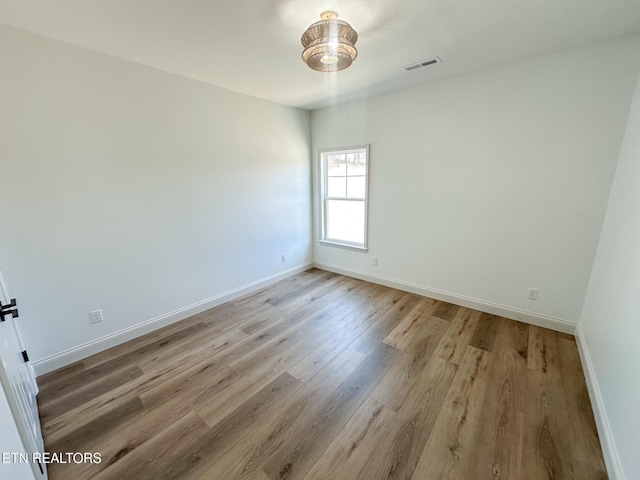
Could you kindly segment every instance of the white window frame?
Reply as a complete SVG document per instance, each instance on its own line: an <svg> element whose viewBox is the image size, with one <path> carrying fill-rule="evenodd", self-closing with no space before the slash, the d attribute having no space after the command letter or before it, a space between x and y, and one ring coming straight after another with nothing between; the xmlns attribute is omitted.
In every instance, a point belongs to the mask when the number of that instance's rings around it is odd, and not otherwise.
<svg viewBox="0 0 640 480"><path fill-rule="evenodd" d="M320 235L319 242L322 244L346 248L358 251L365 252L368 250L368 204L369 192L368 188L370 172L369 151L369 144L346 147L321 149L319 150L320 194ZM344 154L353 152L355 151L364 151L366 168L365 172L365 194L364 199L353 199L328 197L327 193L328 173L326 158L329 154ZM326 202L331 199L338 200L364 201L364 237L363 244L328 238L327 233Z"/></svg>

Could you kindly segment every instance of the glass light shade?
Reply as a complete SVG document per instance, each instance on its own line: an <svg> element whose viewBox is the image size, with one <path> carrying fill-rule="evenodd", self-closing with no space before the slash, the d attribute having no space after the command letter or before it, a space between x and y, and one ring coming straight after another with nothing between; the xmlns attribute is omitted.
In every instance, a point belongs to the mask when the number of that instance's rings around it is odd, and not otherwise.
<svg viewBox="0 0 640 480"><path fill-rule="evenodd" d="M323 12L321 20L309 26L302 36L301 41L304 48L302 59L312 69L322 72L334 72L342 70L350 66L357 56L357 51L355 47L358 37L357 32L346 22L337 19L335 12Z"/></svg>

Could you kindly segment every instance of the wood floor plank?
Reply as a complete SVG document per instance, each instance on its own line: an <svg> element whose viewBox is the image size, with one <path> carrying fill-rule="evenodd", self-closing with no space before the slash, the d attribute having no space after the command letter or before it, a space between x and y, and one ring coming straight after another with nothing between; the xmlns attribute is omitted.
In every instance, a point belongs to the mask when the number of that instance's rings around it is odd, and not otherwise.
<svg viewBox="0 0 640 480"><path fill-rule="evenodd" d="M529 325L521 322L504 318L500 318L500 320L496 337L496 343L509 346L518 352L519 356L518 361L527 364L529 340Z"/></svg>
<svg viewBox="0 0 640 480"><path fill-rule="evenodd" d="M370 395L394 411L398 411L404 402L406 396L414 383L418 379L449 326L449 322L436 317L429 316L423 320L422 327L388 372L376 386Z"/></svg>
<svg viewBox="0 0 640 480"><path fill-rule="evenodd" d="M272 299L292 291L299 291L307 285L324 277L330 278L330 272L326 272L315 269L311 269L298 275L286 279L273 285L268 286L260 290L196 315L195 317L210 326L212 332L222 333L231 328L239 328L246 319L268 319L279 310L268 302Z"/></svg>
<svg viewBox="0 0 640 480"><path fill-rule="evenodd" d="M168 353L173 345L182 346L181 342L192 339L202 333L207 327L201 322L192 323L190 322L181 328L169 330L164 328L150 335L146 341L137 339L127 343L126 346L118 346L74 364L76 366L72 374L66 372L54 372L46 376L38 378L38 382L43 394L41 398L61 397L80 385L103 380L113 373L132 368L150 356L170 357ZM57 378L57 380L47 382L47 378Z"/></svg>
<svg viewBox="0 0 640 480"><path fill-rule="evenodd" d="M474 333L478 323L481 313L467 308L460 308L454 318L452 319L448 330L443 337L434 354L442 358L455 364L459 364Z"/></svg>
<svg viewBox="0 0 640 480"><path fill-rule="evenodd" d="M101 452L102 464L49 464L50 480L132 479L178 480L379 479L542 480L559 479L604 480L607 476L574 337L314 268L38 378L45 449L50 452Z"/></svg>
<svg viewBox="0 0 640 480"><path fill-rule="evenodd" d="M484 312L480 317L473 335L469 342L469 345L489 352L493 352L493 347L499 327L499 317Z"/></svg>
<svg viewBox="0 0 640 480"><path fill-rule="evenodd" d="M335 329L334 319L348 313L348 307L343 306L335 307L330 305L313 315L302 320L268 341L263 343L252 350L244 352L242 356L233 360L229 363L230 367L242 371L249 371L259 368L264 368L265 362L272 362L274 357L279 359L280 364L298 355L301 349L310 348L312 344L316 346L332 336ZM320 334L322 338L315 336Z"/></svg>
<svg viewBox="0 0 640 480"><path fill-rule="evenodd" d="M552 363L547 375L547 380L551 386L550 390L561 399L563 405L562 409L551 409L549 413L550 424L572 431L572 437L560 454L567 471L576 478L593 479L599 479L606 478L606 468L601 456L588 454L587 452L597 451L600 444L592 409L575 341L564 337L557 337L557 349L556 354L557 364Z"/></svg>
<svg viewBox="0 0 640 480"><path fill-rule="evenodd" d="M146 392L142 392L139 396L146 408L150 410L169 407L186 411L197 407L208 398L215 395L236 382L240 376L238 372L215 361L204 364L196 371L178 375L172 379L151 389Z"/></svg>
<svg viewBox="0 0 640 480"><path fill-rule="evenodd" d="M562 408L562 401L556 398L550 393L546 375L531 368L527 376L527 386L530 393L530 397L524 408L524 420L522 444L522 469L531 479L536 480L566 478L560 451L561 446L558 442L563 435L550 424L549 418L552 408Z"/></svg>
<svg viewBox="0 0 640 480"><path fill-rule="evenodd" d="M304 318L314 314L321 309L331 304L336 300L363 285L361 281L338 276L331 276L326 281L319 283L314 283L304 289L302 295L292 296L290 301L284 302L276 302L275 306L269 303L272 308L263 314L254 314L245 318L237 327L248 334L253 334L271 325L275 318L289 319ZM277 315L272 314L277 311Z"/></svg>
<svg viewBox="0 0 640 480"><path fill-rule="evenodd" d="M236 406L239 398L253 395L256 391L289 368L296 360L301 350L312 348L322 341L324 337L332 333L328 331L317 335L312 331L296 343L276 355L272 355L260 362L251 363L253 368L248 369L241 365L232 369L236 379L232 382L226 382L221 389L215 390L215 400L210 400L210 394L201 395L198 410L201 415L209 425L216 423Z"/></svg>
<svg viewBox="0 0 640 480"><path fill-rule="evenodd" d="M181 322L168 326L102 352L87 358L82 361L86 369L91 369L106 362L113 364L124 361L130 361L132 356L141 357L155 350L165 347L170 343L174 343L196 331L203 331L206 326L201 322L193 322L193 320L187 320L184 324Z"/></svg>
<svg viewBox="0 0 640 480"><path fill-rule="evenodd" d="M432 357L431 361L426 365L419 378L413 385L402 406L398 411L393 422L382 435L368 462L364 466L357 476L351 477L373 480L381 480L404 479L411 478L433 428L457 371L457 366L438 357Z"/></svg>
<svg viewBox="0 0 640 480"><path fill-rule="evenodd" d="M46 450L52 452L77 451L73 447L78 445L78 442L86 442L98 436L106 435L135 418L142 415L146 412L144 406L137 396L127 395L116 399L112 398L96 409L91 416L87 416L87 420L77 423L66 423L57 425L57 429L50 433L44 430Z"/></svg>
<svg viewBox="0 0 640 480"><path fill-rule="evenodd" d="M494 351L489 371L489 376L484 404L494 406L481 416L475 439L476 445L464 476L471 477L480 480L504 480L526 477L521 470L523 423L523 408L528 394L525 379L528 372L519 352L509 345L501 345Z"/></svg>
<svg viewBox="0 0 640 480"><path fill-rule="evenodd" d="M240 477L240 479L238 480L270 480L270 478L262 470L258 470L256 471L250 472L248 475Z"/></svg>
<svg viewBox="0 0 640 480"><path fill-rule="evenodd" d="M548 370L554 368L557 362L556 353L557 350L556 345L557 337L556 332L536 326L529 325L529 339L527 363L529 368L540 372L546 374Z"/></svg>
<svg viewBox="0 0 640 480"><path fill-rule="evenodd" d="M425 298L421 300L397 326L384 338L383 342L396 348L403 350L410 344L415 335L422 330L424 323L428 321L431 315L438 305L437 301Z"/></svg>
<svg viewBox="0 0 640 480"><path fill-rule="evenodd" d="M269 299L268 303L274 306L279 306L288 302L298 302L302 299L306 299L307 295L311 294L314 295L322 295L322 293L318 293L318 289L322 292L326 291L331 288L332 283L326 279L332 279L338 282L343 281L345 278L335 274L329 274L328 276L321 278L315 280L296 291L289 291L277 297Z"/></svg>
<svg viewBox="0 0 640 480"><path fill-rule="evenodd" d="M230 451L222 458L210 461L196 469L191 470L186 478L235 478L252 472L259 468L269 456L272 450L282 442L286 431L295 423L301 413L309 403L324 401L331 397L336 388L344 382L358 367L366 357L363 353L348 349L337 356L324 368L295 392L277 409L273 412L270 418L255 426L254 430L235 443Z"/></svg>
<svg viewBox="0 0 640 480"><path fill-rule="evenodd" d="M268 362L256 360L252 365L257 368L247 373L237 368L227 367L248 354L255 354L265 343L268 350L270 341L280 348L284 347L281 341L286 340L293 342L297 337L288 333L289 329L304 320L299 318L297 322L278 322L270 327L241 341L224 351L205 359L191 368L140 394L140 398L148 408L156 408L160 405L169 402L174 403L176 408L194 408L205 402L210 402L207 406L198 410L208 423L221 414L222 404L226 403L228 409L234 409L228 400L241 391L248 393L257 391L287 368L295 359L291 355L275 350L280 356L269 355ZM317 316L311 317L310 322L321 319L331 313L329 305L326 313L322 312ZM256 385L256 380L263 383Z"/></svg>
<svg viewBox="0 0 640 480"><path fill-rule="evenodd" d="M243 371L249 370L263 364L270 358L282 355L290 344L292 349L291 355L299 354L296 349L303 349L308 352L313 344L317 346L325 341L339 331L343 330L344 319L349 317L353 311L360 307L365 300L354 294L352 302L335 305L327 305L314 314L305 318L271 340L246 353L241 357L232 361L229 365L233 368Z"/></svg>
<svg viewBox="0 0 640 480"><path fill-rule="evenodd" d="M96 377L92 377L90 382L80 384L77 388L71 389L65 395L57 396L50 401L44 401L40 402L39 407L41 421L46 422L49 420L57 417L70 409L77 407L106 393L132 380L142 376L143 373L137 365L132 365L127 367L122 368L107 375L102 378Z"/></svg>
<svg viewBox="0 0 640 480"><path fill-rule="evenodd" d="M206 431L208 427L196 413L191 412L127 455L103 470L93 478L97 480L115 480L130 479L149 480L158 478L161 472L169 470L173 464L182 460L184 451Z"/></svg>
<svg viewBox="0 0 640 480"><path fill-rule="evenodd" d="M248 335L236 328L217 334L210 334L204 333L192 339L188 342L181 344L174 349L166 349L158 352L154 355L144 359L138 360L136 363L144 373L150 373L161 371L171 363L175 362L177 356L186 367L201 362L205 356L209 357L213 357L229 348L237 345L248 338Z"/></svg>
<svg viewBox="0 0 640 480"><path fill-rule="evenodd" d="M233 371L238 379L233 382L226 382L221 389L211 390L199 397L206 401L214 391L216 396L216 401L209 401L198 409L203 418L210 424L217 422L219 418L233 409L237 402L237 398L241 396L249 396L294 364L304 351L312 350L336 333L335 321L339 322L341 317L345 312L344 308L333 309L329 306L310 318L308 323L296 325L296 331L292 332L293 328L251 353L230 364ZM352 306L348 305L346 311L348 312ZM310 329L305 327L309 327L315 323L314 327Z"/></svg>
<svg viewBox="0 0 640 480"><path fill-rule="evenodd" d="M303 357L288 369L289 373L303 382L307 381L343 350L347 348L350 344L368 328L373 320L383 314L393 293L383 287L377 286L370 290L366 301L368 308L353 312L341 319L341 328L327 340L307 354L303 353Z"/></svg>
<svg viewBox="0 0 640 480"><path fill-rule="evenodd" d="M49 373L39 376L37 380L40 392L40 400L44 399L48 400L63 395L68 388L76 388L79 383L83 383L84 378L83 374L87 370L82 362L77 362L61 368Z"/></svg>
<svg viewBox="0 0 640 480"><path fill-rule="evenodd" d="M290 479L303 478L338 433L362 403L369 393L398 357L399 351L393 347L381 343L379 347L369 354L365 360L336 390L329 400L321 403L315 402L309 412L305 412L291 430L283 443L276 449L262 468L272 479Z"/></svg>
<svg viewBox="0 0 640 480"><path fill-rule="evenodd" d="M93 435L72 438L73 444L69 443L65 444L66 451L87 451L92 452L97 451L101 453L102 460L100 464L81 464L64 467L65 478L72 478L76 480L90 480L101 471L110 465L117 462L160 433L186 415L184 409L176 409L169 406L165 408L161 408L151 411L143 411L141 415L132 416L118 426L116 435L101 436L100 431L92 431ZM192 411L187 410L187 414Z"/></svg>
<svg viewBox="0 0 640 480"><path fill-rule="evenodd" d="M327 278L333 274L333 272L316 268L311 268L294 276L290 278L298 284L305 285L314 281L320 278Z"/></svg>
<svg viewBox="0 0 640 480"><path fill-rule="evenodd" d="M468 346L442 408L411 478L415 480L432 479L442 480L464 478L461 473L465 471L475 446L474 440L479 419L484 406L483 399L488 377L488 370L492 355L485 351Z"/></svg>
<svg viewBox="0 0 640 480"><path fill-rule="evenodd" d="M367 398L353 416L304 478L306 480L322 480L340 478L357 478L357 474L368 461L381 436L394 420L396 413L371 398Z"/></svg>
<svg viewBox="0 0 640 480"><path fill-rule="evenodd" d="M433 314L436 317L440 318L444 320L452 320L455 316L460 308L462 308L457 305L452 304L446 302L440 301L437 308Z"/></svg>
<svg viewBox="0 0 640 480"><path fill-rule="evenodd" d="M192 473L199 468L203 462L214 462L232 448L235 443L252 431L256 424L263 416L267 416L286 398L301 386L300 382L285 372L238 407L220 422L202 433L189 449L184 451L181 458L173 462L171 466L158 473L154 478L158 480L165 479L181 478Z"/></svg>
<svg viewBox="0 0 640 480"><path fill-rule="evenodd" d="M251 334L245 339L224 352L220 358L224 358L224 361L230 364L236 361L242 357L253 352L264 344L281 335L287 335L287 331L301 322L306 320L311 321L326 308L329 312L330 307L339 308L340 304L334 305L330 302L326 303L318 301L311 306L297 309L292 313L284 316L278 315L275 316L275 321L272 320L268 326ZM344 288L353 290L363 283L345 283ZM340 289L335 290L342 295L345 293Z"/></svg>
<svg viewBox="0 0 640 480"><path fill-rule="evenodd" d="M268 285L256 291L249 293L224 304L202 313L207 316L210 314L219 318L224 318L231 315L237 318L237 315L249 311L255 312L261 305L268 304L270 300L292 291L300 291L308 285L317 281L323 278L330 278L333 274L329 272L313 268L297 275L292 276L274 284Z"/></svg>
<svg viewBox="0 0 640 480"><path fill-rule="evenodd" d="M404 294L387 312L376 320L367 331L360 336L350 347L367 354L374 350L387 336L413 309L422 299L415 294Z"/></svg>
<svg viewBox="0 0 640 480"><path fill-rule="evenodd" d="M52 441L56 441L60 437L64 437L73 433L74 429L81 429L117 408L120 403L126 402L134 398L139 401L139 397L163 384L166 388L170 388L201 371L208 369L215 370L225 366L217 357L193 365L185 365L178 362L169 363L162 369L151 374L145 374L130 381L100 396L66 412L51 420L43 423L43 434ZM176 377L182 378L176 382Z"/></svg>
<svg viewBox="0 0 640 480"><path fill-rule="evenodd" d="M242 307L243 309L254 306L258 304L268 302L270 299L278 297L283 294L290 291L298 291L311 283L314 283L323 278L329 278L333 276L332 272L312 268L297 275L289 277L279 282L264 287L257 291L247 294L224 305L232 305L235 307Z"/></svg>
<svg viewBox="0 0 640 480"><path fill-rule="evenodd" d="M340 332L312 351L289 369L288 372L295 377L305 381L312 376L328 362L338 352L348 347L374 323L391 309L405 294L399 291L385 287L377 286L368 292L365 302L366 306L348 316L343 323L344 327Z"/></svg>

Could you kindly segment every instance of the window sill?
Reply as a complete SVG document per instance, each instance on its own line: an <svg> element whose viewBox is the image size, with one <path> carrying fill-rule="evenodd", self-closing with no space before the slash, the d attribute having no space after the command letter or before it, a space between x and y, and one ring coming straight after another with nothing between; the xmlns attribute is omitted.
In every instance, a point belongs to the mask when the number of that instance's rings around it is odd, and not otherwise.
<svg viewBox="0 0 640 480"><path fill-rule="evenodd" d="M364 253L368 251L368 248L350 244L327 240L319 240L319 243L324 245L337 247L360 252Z"/></svg>

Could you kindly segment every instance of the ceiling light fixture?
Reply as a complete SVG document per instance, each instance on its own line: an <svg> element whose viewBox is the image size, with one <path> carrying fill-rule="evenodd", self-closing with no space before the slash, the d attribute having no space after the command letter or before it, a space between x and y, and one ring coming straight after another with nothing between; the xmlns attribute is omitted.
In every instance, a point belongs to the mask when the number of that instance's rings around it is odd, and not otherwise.
<svg viewBox="0 0 640 480"><path fill-rule="evenodd" d="M350 66L357 56L357 51L354 45L358 38L357 32L346 22L338 19L338 14L333 11L325 11L320 16L321 20L309 26L302 36L301 41L304 48L302 59L312 69L322 72L335 72L343 70Z"/></svg>

